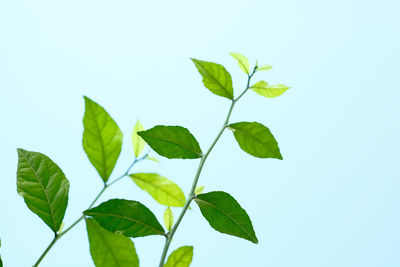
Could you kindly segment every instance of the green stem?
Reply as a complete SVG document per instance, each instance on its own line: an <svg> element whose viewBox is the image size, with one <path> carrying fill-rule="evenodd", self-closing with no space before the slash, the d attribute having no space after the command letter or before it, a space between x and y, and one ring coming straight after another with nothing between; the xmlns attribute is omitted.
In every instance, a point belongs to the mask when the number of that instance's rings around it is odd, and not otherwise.
<svg viewBox="0 0 400 267"><path fill-rule="evenodd" d="M39 266L40 262L41 262L48 252L53 246L57 241L59 237L58 236L56 232L55 235L53 239L46 249L42 254L35 264L32 266L35 267Z"/></svg>
<svg viewBox="0 0 400 267"><path fill-rule="evenodd" d="M89 209L93 207L93 206L96 202L106 190L108 188L126 176L128 176L130 171L135 164L145 159L148 155L148 152L141 157L140 158L136 158L128 168L125 173L117 178L113 181L109 183L104 183L104 185L102 189L97 195L91 203L87 209ZM67 229L59 233L55 233L55 237L42 254L33 266L33 267L37 267L56 242L65 234L68 232L77 225L80 221L84 219L84 215L81 215L78 219L73 222Z"/></svg>
<svg viewBox="0 0 400 267"><path fill-rule="evenodd" d="M176 222L171 230L167 235L166 241L162 253L159 265L159 267L163 267L165 262L166 257L171 241L181 222L192 201L195 197L195 191L202 169L207 158L226 128L228 127L230 117L235 104L248 90L250 87L250 81L252 77L256 71L255 67L253 71L250 75L249 73L246 89L235 99L232 102L227 115L224 123L213 142L207 151L202 157L199 163L193 182L188 198Z"/></svg>

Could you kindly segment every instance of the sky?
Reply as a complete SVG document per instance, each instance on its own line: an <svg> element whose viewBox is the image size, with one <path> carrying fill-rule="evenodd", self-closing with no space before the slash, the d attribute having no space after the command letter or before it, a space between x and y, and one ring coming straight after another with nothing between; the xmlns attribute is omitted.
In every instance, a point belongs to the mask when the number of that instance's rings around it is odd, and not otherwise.
<svg viewBox="0 0 400 267"><path fill-rule="evenodd" d="M124 134L123 150L111 177L119 177L134 159L130 135L137 118L147 129L157 125L182 125L191 131L205 151L212 142L223 122L229 107L229 101L212 94L202 85L201 78L189 58L196 58L223 64L233 76L235 96L245 88L246 78L228 52L241 52L254 62L273 65L273 69L256 75L253 81L264 80L272 84L282 83L293 87L282 96L269 100L249 91L235 107L230 122L256 121L266 125L277 138L284 160L259 159L242 152L230 132L225 132L205 164L199 183L207 192L221 190L230 193L249 214L259 241L257 245L242 239L216 232L208 224L194 204L187 214L173 240L170 251L184 245L195 246L192 267L209 266L312 267L391 267L400 266L400 205L399 139L400 29L399 2L394 0L366 1L347 0L327 1L308 0L254 1L137 1L131 0L97 1L3 0L0 4L0 115L1 119L0 192L0 254L6 266L31 266L53 238L53 232L28 209L16 190L17 147L46 154L59 165L70 182L69 203L64 220L66 227L80 216L102 187L102 182L82 149L84 94L101 104L116 121ZM40 266L93 266L84 223L80 224L56 243ZM156 172L174 181L188 194L198 160L169 160L153 153L161 163L143 162L135 166L134 172ZM161 222L164 209L126 178L115 185L102 196L98 203L114 197L137 200L149 207ZM162 236L133 239L143 267L157 266L164 243ZM176 218L180 208L173 208Z"/></svg>

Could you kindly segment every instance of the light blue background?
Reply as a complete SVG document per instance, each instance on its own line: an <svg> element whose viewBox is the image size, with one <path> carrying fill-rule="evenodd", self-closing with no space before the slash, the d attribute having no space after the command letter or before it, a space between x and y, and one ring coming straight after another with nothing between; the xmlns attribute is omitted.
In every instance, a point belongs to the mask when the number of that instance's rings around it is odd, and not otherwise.
<svg viewBox="0 0 400 267"><path fill-rule="evenodd" d="M294 87L280 98L267 99L250 92L238 103L231 121L258 121L268 126L278 139L284 161L256 159L241 151L229 132L225 133L206 163L200 182L208 191L223 190L232 194L249 213L260 241L258 245L213 231L202 217L197 207L189 211L174 239L171 250L183 245L195 245L193 266L332 267L400 267L400 225L399 122L400 26L398 1L339 1L136 1L132 0L46 1L0 0L0 93L1 139L0 236L3 242L0 251L6 267L31 266L50 241L53 235L42 221L28 209L16 190L16 147L45 153L61 166L71 183L69 205L64 219L67 226L80 215L101 188L102 183L81 148L82 122L84 107L82 95L87 95L104 106L115 119L125 134L122 154L112 177L116 177L126 169L133 155L129 136L137 118L148 128L160 124L185 126L195 135L204 151L209 145L223 121L230 102L212 94L202 86L201 78L188 58L193 57L223 63L233 76L236 95L245 85L245 77L227 52L240 52L261 63L274 65L274 69L257 75L254 80L265 79L271 83L283 83ZM92 266L84 224L82 223L57 243L45 259L42 266ZM172 179L188 192L198 161L161 159L161 164L147 162L137 166L136 171L155 171ZM117 197L140 200L162 220L163 209L129 180L125 180L109 190L101 200ZM135 239L142 267L157 266L164 241L161 236Z"/></svg>

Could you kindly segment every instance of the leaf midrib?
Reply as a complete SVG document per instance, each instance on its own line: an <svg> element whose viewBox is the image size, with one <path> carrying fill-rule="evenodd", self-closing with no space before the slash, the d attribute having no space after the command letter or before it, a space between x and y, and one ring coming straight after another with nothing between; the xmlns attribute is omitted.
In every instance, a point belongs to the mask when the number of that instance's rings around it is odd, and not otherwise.
<svg viewBox="0 0 400 267"><path fill-rule="evenodd" d="M46 191L38 176L36 172L33 168L28 159L25 155L25 152L22 152L22 156L24 157L30 168L33 172L39 184L40 184L46 198L48 206L49 206L51 218L52 218L53 224L54 229L52 230L56 232L58 230L54 230L58 227L56 227L55 216L52 208L51 203L48 196ZM50 181L50 174L49 176L49 183Z"/></svg>
<svg viewBox="0 0 400 267"><path fill-rule="evenodd" d="M101 145L102 158L103 172L104 177L102 176L103 179L107 179L107 176L106 159L104 143L100 128L98 124L97 117L93 109L93 104L92 102L89 106L90 111L93 117L94 117L94 121L96 126L96 129L100 138L99 138ZM108 118L107 119L108 121Z"/></svg>
<svg viewBox="0 0 400 267"><path fill-rule="evenodd" d="M247 132L237 128L233 127L232 126L231 124L229 127L235 129L235 131L239 131L239 132L249 136L259 143L260 144L264 146L264 148L266 144L257 138L253 135Z"/></svg>
<svg viewBox="0 0 400 267"><path fill-rule="evenodd" d="M154 184L139 177L134 174L130 177L133 179L136 179L142 181L142 182L154 187L155 188L161 191L170 196L178 202L181 203L183 202L179 200L179 199L172 194L165 190L161 187ZM177 186L177 185L168 180L168 182ZM184 202L183 204L185 204Z"/></svg>
<svg viewBox="0 0 400 267"><path fill-rule="evenodd" d="M148 137L154 138L164 141L172 143L178 146L187 150L192 153L193 153L197 156L201 157L201 153L198 153L183 145L175 142L171 140L159 137L160 136L154 136L148 133L147 132Z"/></svg>
<svg viewBox="0 0 400 267"><path fill-rule="evenodd" d="M230 99L232 99L233 96L231 94L229 90L228 92L228 89L224 86L212 75L200 64L196 62L196 66L197 64L203 71L207 73L208 76L212 78L212 80L214 80L225 92L229 98ZM219 64L215 63L213 64L217 64L217 65Z"/></svg>
<svg viewBox="0 0 400 267"><path fill-rule="evenodd" d="M216 206L211 203L199 198L197 198L194 200L201 202L205 203L205 204L210 206L215 209L219 211L228 218L241 229L244 233L248 235L248 236L253 242L257 243L258 241L254 239L253 238L248 232L247 230L242 227L239 223L229 216L222 210Z"/></svg>
<svg viewBox="0 0 400 267"><path fill-rule="evenodd" d="M102 216L106 216L115 217L123 219L140 224L147 227L148 228L152 229L161 235L164 235L165 233L156 228L141 221L131 218L120 215L108 213L92 212L93 211L86 213L91 216L95 215Z"/></svg>

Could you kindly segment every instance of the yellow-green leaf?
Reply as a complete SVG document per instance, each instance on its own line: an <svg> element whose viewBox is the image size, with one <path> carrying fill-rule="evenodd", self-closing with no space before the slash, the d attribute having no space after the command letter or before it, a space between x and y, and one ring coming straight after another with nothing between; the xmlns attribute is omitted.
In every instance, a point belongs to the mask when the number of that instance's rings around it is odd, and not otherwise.
<svg viewBox="0 0 400 267"><path fill-rule="evenodd" d="M195 189L195 195L201 194L203 191L204 190L204 186L197 186Z"/></svg>
<svg viewBox="0 0 400 267"><path fill-rule="evenodd" d="M175 183L168 179L155 173L137 173L130 175L131 179L142 189L149 193L156 201L163 205L174 207L182 207L186 204L186 199L184 194L182 190Z"/></svg>
<svg viewBox="0 0 400 267"><path fill-rule="evenodd" d="M174 219L173 214L170 208L171 207L167 207L167 208L164 213L164 222L167 229L169 231L171 230L174 222Z"/></svg>
<svg viewBox="0 0 400 267"><path fill-rule="evenodd" d="M151 156L147 156L146 159L147 159L154 162L159 163L159 160Z"/></svg>
<svg viewBox="0 0 400 267"><path fill-rule="evenodd" d="M272 66L270 65L263 65L259 67L257 67L257 71L266 71L272 69Z"/></svg>
<svg viewBox="0 0 400 267"><path fill-rule="evenodd" d="M105 184L107 182L114 168L121 151L123 135L117 124L102 106L87 97L84 97L85 103L85 112L83 120L84 129L82 142L84 150L93 166L94 166Z"/></svg>
<svg viewBox="0 0 400 267"><path fill-rule="evenodd" d="M142 124L138 121L134 127L131 137L132 142L134 150L135 157L137 158L143 150L145 146L146 143L145 142L137 133L137 132L142 131L146 130L145 129Z"/></svg>
<svg viewBox="0 0 400 267"><path fill-rule="evenodd" d="M166 267L189 267L192 261L193 255L193 247L191 246L183 246L172 252L168 258L167 263L163 266Z"/></svg>
<svg viewBox="0 0 400 267"><path fill-rule="evenodd" d="M275 85L268 85L268 83L264 81L260 81L255 84L251 86L251 89L258 94L263 96L271 98L276 97L281 95L289 89L290 87L281 84Z"/></svg>
<svg viewBox="0 0 400 267"><path fill-rule="evenodd" d="M243 55L239 53L230 53L230 55L238 61L238 64L241 70L247 74L251 73L250 72L249 60Z"/></svg>

